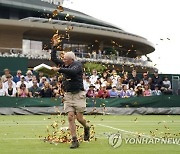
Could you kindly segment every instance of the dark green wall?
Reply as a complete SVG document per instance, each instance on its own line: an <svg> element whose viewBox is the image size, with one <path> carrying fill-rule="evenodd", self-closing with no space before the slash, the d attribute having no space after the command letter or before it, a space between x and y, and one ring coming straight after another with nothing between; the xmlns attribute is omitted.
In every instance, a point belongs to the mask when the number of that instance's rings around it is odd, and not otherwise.
<svg viewBox="0 0 180 154"><path fill-rule="evenodd" d="M19 58L15 57L0 57L0 74L1 76L4 72L2 71L6 68L10 69L12 75L15 75L18 69L20 69L24 74L27 70L28 66L28 58L23 58L17 57Z"/></svg>

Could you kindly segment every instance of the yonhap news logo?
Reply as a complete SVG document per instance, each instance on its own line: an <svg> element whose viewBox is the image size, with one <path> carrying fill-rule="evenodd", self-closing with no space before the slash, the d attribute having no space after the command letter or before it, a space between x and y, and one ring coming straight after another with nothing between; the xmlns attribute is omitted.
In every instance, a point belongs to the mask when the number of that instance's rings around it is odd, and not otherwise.
<svg viewBox="0 0 180 154"><path fill-rule="evenodd" d="M121 134L117 133L118 134L111 134L109 137L109 144L114 148L115 148L119 147L122 143L122 139Z"/></svg>
<svg viewBox="0 0 180 154"><path fill-rule="evenodd" d="M118 133L114 134L109 135L109 140L108 138L109 144L110 145L114 148L118 148L119 147L123 144L132 144L130 145L135 144L173 144L180 145L180 138L160 138L147 136L141 137L127 137L123 138L122 135L123 134Z"/></svg>

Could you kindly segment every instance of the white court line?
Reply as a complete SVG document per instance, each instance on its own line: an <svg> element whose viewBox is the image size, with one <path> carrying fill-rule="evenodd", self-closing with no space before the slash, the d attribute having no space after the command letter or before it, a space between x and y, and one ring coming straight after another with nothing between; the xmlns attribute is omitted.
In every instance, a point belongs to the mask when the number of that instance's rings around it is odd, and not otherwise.
<svg viewBox="0 0 180 154"><path fill-rule="evenodd" d="M138 133L134 132L121 129L110 126L101 124L97 124L97 125L108 128L115 130L117 130L125 133L126 134L138 135ZM160 140L161 142L162 139L157 137L153 137L149 135L141 134L141 136L149 138L154 138L152 139ZM180 144L173 143L173 144L180 145Z"/></svg>
<svg viewBox="0 0 180 154"><path fill-rule="evenodd" d="M42 138L0 138L3 140L40 140L44 138Z"/></svg>
<svg viewBox="0 0 180 154"><path fill-rule="evenodd" d="M158 122L163 123L169 122L172 123L180 122L179 120L165 120L161 121L163 120L153 121L149 121L145 120L147 121L139 120L141 121L137 120L138 121L130 120L127 121L123 120L125 121L121 120L112 121L106 120L100 120L96 121L92 120L92 122L113 122L111 123L118 122L132 122L147 123L154 123ZM44 123L48 123L49 122L63 120L61 119L50 119L52 120L47 119L49 120L45 120L33 121L23 121L19 120L15 121L6 121L2 122L1 120L0 124L7 123L14 123L18 122L29 123L40 123L40 122ZM65 120L67 120L66 118Z"/></svg>

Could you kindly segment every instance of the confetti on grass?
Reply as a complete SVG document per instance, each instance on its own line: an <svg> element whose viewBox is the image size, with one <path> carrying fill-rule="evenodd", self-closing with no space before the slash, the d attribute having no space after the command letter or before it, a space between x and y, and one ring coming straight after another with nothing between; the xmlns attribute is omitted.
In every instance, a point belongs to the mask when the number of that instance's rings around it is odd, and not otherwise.
<svg viewBox="0 0 180 154"><path fill-rule="evenodd" d="M53 122L49 127L48 125L46 129L47 135L48 136L44 137L44 142L50 142L48 143L53 144L57 145L59 143L70 143L71 141L71 136L70 131L68 127L65 127L66 122L63 118L62 120L57 120ZM83 142L84 140L83 135L84 137L84 127L77 125L76 126L77 137L79 142ZM90 125L90 141L96 140L95 141L98 139L95 137L95 130L94 132L95 128L94 125L92 125L88 124ZM88 119L87 123L91 123L90 122Z"/></svg>

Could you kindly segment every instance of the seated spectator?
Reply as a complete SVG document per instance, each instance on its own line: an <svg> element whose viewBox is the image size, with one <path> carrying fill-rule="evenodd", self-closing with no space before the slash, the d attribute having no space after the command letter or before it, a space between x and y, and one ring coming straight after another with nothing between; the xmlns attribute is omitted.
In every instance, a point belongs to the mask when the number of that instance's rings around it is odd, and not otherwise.
<svg viewBox="0 0 180 154"><path fill-rule="evenodd" d="M108 76L107 81L106 81L102 84L106 84L106 88L107 90L112 89L112 81L110 77L109 78Z"/></svg>
<svg viewBox="0 0 180 154"><path fill-rule="evenodd" d="M37 80L34 80L33 82L33 86L29 88L29 96L32 97L39 97L40 96L40 92L41 90L38 86Z"/></svg>
<svg viewBox="0 0 180 154"><path fill-rule="evenodd" d="M33 86L33 81L37 81L37 79L35 75L33 75L32 78L32 80L28 82L27 83L28 86L27 87L29 88ZM38 88L39 87L39 83L37 83Z"/></svg>
<svg viewBox="0 0 180 154"><path fill-rule="evenodd" d="M99 92L101 85L101 83L100 78L98 78L94 85L97 92L98 90Z"/></svg>
<svg viewBox="0 0 180 154"><path fill-rule="evenodd" d="M64 96L64 92L62 88L62 85L60 81L57 81L55 86L53 88L52 86L53 92L54 97L63 97Z"/></svg>
<svg viewBox="0 0 180 154"><path fill-rule="evenodd" d="M13 83L12 76L10 74L6 76L7 80L4 84L3 82L3 87L4 89L8 89L9 85L9 83L12 83L12 87L15 88L16 88L16 85L14 81Z"/></svg>
<svg viewBox="0 0 180 154"><path fill-rule="evenodd" d="M53 95L53 93L50 85L49 82L45 81L47 82L44 82L44 85L40 92L41 97L52 97Z"/></svg>
<svg viewBox="0 0 180 154"><path fill-rule="evenodd" d="M50 84L52 87L52 88L56 87L57 80L57 76L53 76L51 79Z"/></svg>
<svg viewBox="0 0 180 154"><path fill-rule="evenodd" d="M144 84L148 84L148 73L144 72L146 73L143 73L143 77L142 80L144 83ZM142 83L140 83L141 84L142 86Z"/></svg>
<svg viewBox="0 0 180 154"><path fill-rule="evenodd" d="M26 84L22 83L19 88L18 91L18 97L28 97L29 92L27 88L26 89Z"/></svg>
<svg viewBox="0 0 180 154"><path fill-rule="evenodd" d="M160 90L159 89L159 85L157 83L155 86L155 90L152 91L152 95L154 96L161 95L162 94Z"/></svg>
<svg viewBox="0 0 180 154"><path fill-rule="evenodd" d="M17 89L19 89L22 84L25 84L27 89L28 88L29 88L28 84L25 80L25 76L23 74L20 78L20 82L19 80L16 85Z"/></svg>
<svg viewBox="0 0 180 154"><path fill-rule="evenodd" d="M86 80L83 82L84 90L87 92L91 83L90 80L89 76L86 76Z"/></svg>
<svg viewBox="0 0 180 154"><path fill-rule="evenodd" d="M4 75L2 75L1 80L3 83L7 81L7 78L6 77L10 75L11 76L13 75L10 74L10 70L6 68L5 70L4 68Z"/></svg>
<svg viewBox="0 0 180 154"><path fill-rule="evenodd" d="M114 97L118 97L118 92L115 85L113 85L111 90L109 90L109 94L111 98Z"/></svg>
<svg viewBox="0 0 180 154"><path fill-rule="evenodd" d="M89 97L94 98L95 98L96 94L95 87L92 83L89 87L89 88L86 94L87 95L85 96L91 98Z"/></svg>
<svg viewBox="0 0 180 154"><path fill-rule="evenodd" d="M134 80L132 79L130 79L128 85L129 89L133 89L134 91L135 87Z"/></svg>
<svg viewBox="0 0 180 154"><path fill-rule="evenodd" d="M44 77L44 73L43 72L39 72L36 76L38 83L40 83L41 82L41 78Z"/></svg>
<svg viewBox="0 0 180 154"><path fill-rule="evenodd" d="M97 80L99 77L97 74L97 73L96 69L93 69L92 71L92 75L90 76L90 80L91 84L94 84Z"/></svg>
<svg viewBox="0 0 180 154"><path fill-rule="evenodd" d="M104 71L101 78L100 79L101 83L104 83L102 82L107 81L108 75L107 71Z"/></svg>
<svg viewBox="0 0 180 154"><path fill-rule="evenodd" d="M44 83L47 82L47 78L44 76L43 76L40 81L39 86L40 88L44 87Z"/></svg>
<svg viewBox="0 0 180 154"><path fill-rule="evenodd" d="M152 92L150 88L149 89L149 84L145 84L144 87L143 96L151 96L152 94Z"/></svg>
<svg viewBox="0 0 180 154"><path fill-rule="evenodd" d="M116 87L118 91L122 90L122 86L123 86L121 77L120 76L117 80L117 82Z"/></svg>
<svg viewBox="0 0 180 154"><path fill-rule="evenodd" d="M143 96L143 88L141 84L140 85L139 83L135 89L135 96L140 97L138 96Z"/></svg>
<svg viewBox="0 0 180 154"><path fill-rule="evenodd" d="M122 80L122 84L126 84L127 85L129 83L128 72L125 72L123 75Z"/></svg>
<svg viewBox="0 0 180 154"><path fill-rule="evenodd" d="M108 90L106 90L106 86L107 85L103 84L102 83L101 88L98 92L98 95L96 95L100 98L109 98L110 96Z"/></svg>
<svg viewBox="0 0 180 154"><path fill-rule="evenodd" d="M31 70L28 70L26 73L25 80L28 84L29 81L32 81L32 76L33 74Z"/></svg>
<svg viewBox="0 0 180 154"><path fill-rule="evenodd" d="M149 88L152 90L156 89L155 88L153 83L151 82L153 81L151 77L149 77L148 80Z"/></svg>
<svg viewBox="0 0 180 154"><path fill-rule="evenodd" d="M161 90L163 93L164 94L172 94L171 83L168 78L167 76L165 77L164 78L163 83L161 89Z"/></svg>
<svg viewBox="0 0 180 154"><path fill-rule="evenodd" d="M5 95L8 96L12 97L16 97L17 91L15 87L13 87L13 83L11 82L8 83L8 87L9 88L5 89Z"/></svg>
<svg viewBox="0 0 180 154"><path fill-rule="evenodd" d="M16 76L13 77L13 81L16 83L21 80L20 79L20 78L22 74L21 70L17 70L17 72Z"/></svg>
<svg viewBox="0 0 180 154"><path fill-rule="evenodd" d="M111 74L110 78L112 81L112 85L116 85L117 83L117 79L120 77L117 73L115 69L113 69L111 73L112 75Z"/></svg>
<svg viewBox="0 0 180 154"><path fill-rule="evenodd" d="M0 96L5 96L5 90L4 90L2 82L0 82Z"/></svg>
<svg viewBox="0 0 180 154"><path fill-rule="evenodd" d="M127 87L128 86L124 84L122 87L122 89L119 94L120 97L123 98L127 98L132 96L130 92Z"/></svg>

